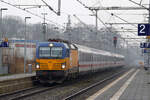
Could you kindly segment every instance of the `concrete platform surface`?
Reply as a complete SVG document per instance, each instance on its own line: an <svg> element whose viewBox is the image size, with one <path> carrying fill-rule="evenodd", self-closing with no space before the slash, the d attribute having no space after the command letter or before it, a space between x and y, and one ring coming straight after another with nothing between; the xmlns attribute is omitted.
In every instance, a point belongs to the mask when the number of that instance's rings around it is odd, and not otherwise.
<svg viewBox="0 0 150 100"><path fill-rule="evenodd" d="M150 100L150 72L146 71L143 69L133 69L131 70L127 73L118 79L106 86L102 89L88 98L86 99L89 100Z"/></svg>
<svg viewBox="0 0 150 100"><path fill-rule="evenodd" d="M5 76L0 76L0 81L4 81L9 80L18 79L22 78L35 76L37 74L34 72L32 73L26 73L16 74Z"/></svg>

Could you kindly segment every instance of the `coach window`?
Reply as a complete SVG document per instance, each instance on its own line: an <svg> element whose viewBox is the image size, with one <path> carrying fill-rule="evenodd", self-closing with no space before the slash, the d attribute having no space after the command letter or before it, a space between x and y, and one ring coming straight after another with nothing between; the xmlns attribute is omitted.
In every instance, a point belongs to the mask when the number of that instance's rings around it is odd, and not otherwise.
<svg viewBox="0 0 150 100"><path fill-rule="evenodd" d="M112 61L112 59L114 58L110 57L110 61Z"/></svg>
<svg viewBox="0 0 150 100"><path fill-rule="evenodd" d="M107 61L107 56L105 55L104 57L104 61Z"/></svg>
<svg viewBox="0 0 150 100"><path fill-rule="evenodd" d="M101 55L101 61L104 61L104 57L105 56Z"/></svg>
<svg viewBox="0 0 150 100"><path fill-rule="evenodd" d="M107 61L109 61L109 56L106 57Z"/></svg>
<svg viewBox="0 0 150 100"><path fill-rule="evenodd" d="M83 62L87 60L85 60L86 56L85 58L86 55L83 53L82 52L83 60L82 59Z"/></svg>
<svg viewBox="0 0 150 100"><path fill-rule="evenodd" d="M100 54L99 56L99 61L102 61L103 59L103 58Z"/></svg>
<svg viewBox="0 0 150 100"><path fill-rule="evenodd" d="M92 61L93 59L93 57L91 53L90 52L88 61Z"/></svg>
<svg viewBox="0 0 150 100"><path fill-rule="evenodd" d="M79 50L80 55L81 55L79 59L81 60L79 61L84 61L84 53L80 51Z"/></svg>

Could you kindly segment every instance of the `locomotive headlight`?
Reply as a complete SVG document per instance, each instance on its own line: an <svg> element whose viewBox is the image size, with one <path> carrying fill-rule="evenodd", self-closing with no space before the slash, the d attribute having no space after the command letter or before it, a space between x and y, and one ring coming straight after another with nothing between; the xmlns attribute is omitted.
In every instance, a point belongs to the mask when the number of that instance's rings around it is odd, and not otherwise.
<svg viewBox="0 0 150 100"><path fill-rule="evenodd" d="M64 62L62 65L62 69L63 69L67 66L66 65Z"/></svg>
<svg viewBox="0 0 150 100"><path fill-rule="evenodd" d="M37 63L36 68L39 69L40 67L39 63L38 65Z"/></svg>
<svg viewBox="0 0 150 100"><path fill-rule="evenodd" d="M53 44L51 43L48 45L51 47L53 47Z"/></svg>

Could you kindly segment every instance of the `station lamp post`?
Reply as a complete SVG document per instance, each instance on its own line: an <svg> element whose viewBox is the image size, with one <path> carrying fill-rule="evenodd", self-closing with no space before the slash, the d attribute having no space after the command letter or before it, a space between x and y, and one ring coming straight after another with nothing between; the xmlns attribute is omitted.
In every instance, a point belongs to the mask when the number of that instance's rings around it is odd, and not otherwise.
<svg viewBox="0 0 150 100"><path fill-rule="evenodd" d="M26 37L26 25L27 19L30 19L32 17L25 17L25 27L24 40L24 73L26 73L26 50L27 46L26 48L26 41L27 43L26 39L27 35Z"/></svg>
<svg viewBox="0 0 150 100"><path fill-rule="evenodd" d="M2 30L3 30L3 21L2 14L3 16L2 12L9 9L5 8L0 8L0 16L1 16L0 20L0 24L1 32L0 39L2 39L4 35L2 34L4 34Z"/></svg>
<svg viewBox="0 0 150 100"><path fill-rule="evenodd" d="M3 30L3 23L2 12L9 9L5 8L0 8L0 40L4 39L3 38L3 33L4 35ZM0 49L0 67L3 66L2 63L2 58L3 54L2 56L3 50L4 49Z"/></svg>

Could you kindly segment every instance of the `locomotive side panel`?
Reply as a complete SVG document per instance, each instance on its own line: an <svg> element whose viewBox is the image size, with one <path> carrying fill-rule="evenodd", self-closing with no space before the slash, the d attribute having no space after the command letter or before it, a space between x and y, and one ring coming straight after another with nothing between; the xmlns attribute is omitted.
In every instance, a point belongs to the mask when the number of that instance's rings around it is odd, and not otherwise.
<svg viewBox="0 0 150 100"><path fill-rule="evenodd" d="M69 73L77 73L78 71L78 50L70 50L70 55L69 59L71 59L69 61L70 65L69 69Z"/></svg>

